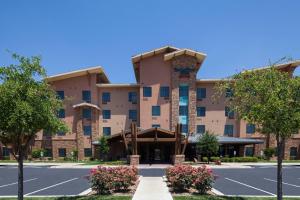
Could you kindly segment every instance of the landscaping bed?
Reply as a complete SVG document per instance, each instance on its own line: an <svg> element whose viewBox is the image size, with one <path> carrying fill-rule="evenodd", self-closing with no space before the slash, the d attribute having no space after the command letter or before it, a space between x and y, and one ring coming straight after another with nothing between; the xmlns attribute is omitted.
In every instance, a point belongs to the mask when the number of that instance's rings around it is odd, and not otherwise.
<svg viewBox="0 0 300 200"><path fill-rule="evenodd" d="M274 197L236 197L218 196L200 195L193 195L189 196L173 196L173 199L176 200L275 200L278 198ZM282 199L291 200L296 200L300 198L284 198Z"/></svg>

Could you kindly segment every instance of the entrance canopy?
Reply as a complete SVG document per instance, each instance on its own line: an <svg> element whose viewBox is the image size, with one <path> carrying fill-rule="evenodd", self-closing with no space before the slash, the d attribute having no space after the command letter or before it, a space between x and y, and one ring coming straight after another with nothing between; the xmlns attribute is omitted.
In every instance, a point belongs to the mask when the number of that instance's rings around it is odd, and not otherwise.
<svg viewBox="0 0 300 200"><path fill-rule="evenodd" d="M242 145L257 144L261 144L265 142L263 140L248 138L243 138L231 137L221 136L217 136L217 137L219 144L238 144ZM197 143L199 140L201 136L201 135L196 134L189 136L189 143Z"/></svg>

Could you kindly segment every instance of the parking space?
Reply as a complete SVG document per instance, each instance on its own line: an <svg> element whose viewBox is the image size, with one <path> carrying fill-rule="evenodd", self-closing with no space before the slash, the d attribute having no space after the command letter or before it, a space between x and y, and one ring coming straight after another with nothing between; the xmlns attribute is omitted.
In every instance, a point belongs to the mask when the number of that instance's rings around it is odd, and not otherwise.
<svg viewBox="0 0 300 200"><path fill-rule="evenodd" d="M256 167L256 166L249 169L214 169L214 171L218 177L214 187L216 189L225 195L245 195L268 196L276 196L276 183L277 185L276 176L277 172L275 166L262 166ZM289 196L300 196L300 166L287 166L283 168L283 191L284 195Z"/></svg>
<svg viewBox="0 0 300 200"><path fill-rule="evenodd" d="M87 169L60 169L50 168L46 166L40 167L28 167L28 166L24 168L24 192L25 196L31 196L54 195L77 195L86 190L90 187L90 186L86 177L90 171ZM5 167L1 166L0 169L0 196L15 196L17 193L17 168L13 166L9 166Z"/></svg>
<svg viewBox="0 0 300 200"><path fill-rule="evenodd" d="M24 194L27 196L38 196L61 195L78 195L90 188L90 186L86 177L89 173L89 169L82 169L52 168L49 166L25 166L24 171ZM214 185L214 189L225 195L276 196L276 166L252 166L251 168L219 169L214 169L213 171L218 177ZM17 196L17 166L0 166L0 196ZM283 191L285 196L295 196L300 197L300 166L285 166L283 169ZM162 177L165 173L165 169L161 168L155 168L155 165L151 167L143 168L139 168L139 174L145 177Z"/></svg>

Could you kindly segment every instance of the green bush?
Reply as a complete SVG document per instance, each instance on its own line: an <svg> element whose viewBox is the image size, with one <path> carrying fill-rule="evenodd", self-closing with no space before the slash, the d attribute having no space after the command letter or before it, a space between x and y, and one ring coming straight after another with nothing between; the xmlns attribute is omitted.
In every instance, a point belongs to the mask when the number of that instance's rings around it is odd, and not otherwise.
<svg viewBox="0 0 300 200"><path fill-rule="evenodd" d="M41 157L41 154L42 150L40 149L36 149L32 150L31 154L32 158L33 158L37 159Z"/></svg>
<svg viewBox="0 0 300 200"><path fill-rule="evenodd" d="M220 157L211 157L210 161L211 160L213 162L221 160Z"/></svg>
<svg viewBox="0 0 300 200"><path fill-rule="evenodd" d="M224 162L258 162L258 158L256 157L236 157L228 158L230 157L228 157L221 158L221 161Z"/></svg>
<svg viewBox="0 0 300 200"><path fill-rule="evenodd" d="M264 152L263 150L265 158L268 160L270 160L270 159L275 153L275 149L273 148L266 148L265 150L264 148Z"/></svg>
<svg viewBox="0 0 300 200"><path fill-rule="evenodd" d="M208 158L206 157L202 157L202 161L204 162L208 162Z"/></svg>

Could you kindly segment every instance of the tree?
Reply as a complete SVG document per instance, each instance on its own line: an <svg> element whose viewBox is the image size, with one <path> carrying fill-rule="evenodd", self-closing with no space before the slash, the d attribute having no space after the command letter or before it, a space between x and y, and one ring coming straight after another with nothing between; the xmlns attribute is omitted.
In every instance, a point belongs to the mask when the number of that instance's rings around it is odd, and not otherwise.
<svg viewBox="0 0 300 200"><path fill-rule="evenodd" d="M102 159L105 159L105 154L106 156L109 151L109 147L108 143L107 138L106 136L101 136L103 137L99 138L99 147L100 155Z"/></svg>
<svg viewBox="0 0 300 200"><path fill-rule="evenodd" d="M300 128L300 81L299 77L293 77L287 72L279 71L275 66L271 65L270 67L258 70L246 71L240 73L233 76L231 80L224 81L217 86L216 96L219 97L227 90L233 91L233 96L227 98L227 102L230 106L238 115L242 119L250 123L256 124L259 132L267 136L270 135L276 138L278 152L277 161L277 199L282 200L282 162L284 155L285 143L288 138L297 133Z"/></svg>
<svg viewBox="0 0 300 200"><path fill-rule="evenodd" d="M35 57L27 58L16 54L12 54L13 59L17 60L17 64L12 64L8 66L0 66L0 140L4 145L12 147L12 154L18 162L18 198L19 200L23 199L23 161L24 157L28 152L28 148L33 141L37 133L42 130L48 130L52 132L64 131L68 130L64 123L57 117L57 112L62 106L62 102L56 98L56 94L47 83L45 69L40 64L40 57Z"/></svg>
<svg viewBox="0 0 300 200"><path fill-rule="evenodd" d="M198 142L197 145L197 149L200 153L203 157L204 156L208 157L208 163L209 163L211 156L216 155L218 152L219 146L217 138L215 135L208 132L205 132L202 137L200 137Z"/></svg>

